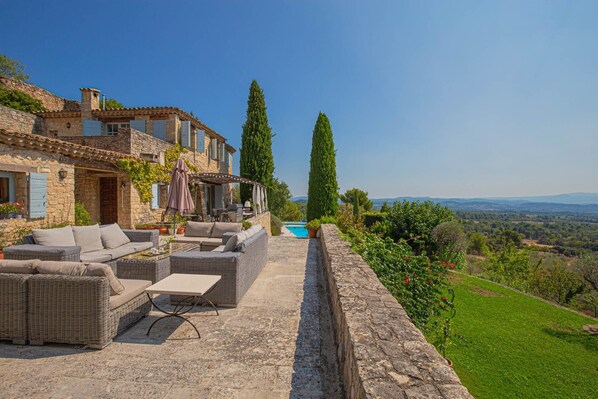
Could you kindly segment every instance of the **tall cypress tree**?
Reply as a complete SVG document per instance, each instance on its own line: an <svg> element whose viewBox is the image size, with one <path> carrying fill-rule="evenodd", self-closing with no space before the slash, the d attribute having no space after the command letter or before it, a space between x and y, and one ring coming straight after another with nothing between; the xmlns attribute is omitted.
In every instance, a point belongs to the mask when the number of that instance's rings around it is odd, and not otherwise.
<svg viewBox="0 0 598 399"><path fill-rule="evenodd" d="M247 106L246 121L243 126L242 142L240 152L240 176L265 184L269 189L272 185L274 168L274 163L272 151L272 133L268 123L265 100L263 92L256 80L251 83ZM252 186L247 184L241 184L241 200L244 202L252 199Z"/></svg>
<svg viewBox="0 0 598 399"><path fill-rule="evenodd" d="M308 191L307 216L308 221L319 218L322 216L331 216L335 215L338 207L338 188L336 172L336 165L333 135L329 120L325 114L320 112L313 132Z"/></svg>

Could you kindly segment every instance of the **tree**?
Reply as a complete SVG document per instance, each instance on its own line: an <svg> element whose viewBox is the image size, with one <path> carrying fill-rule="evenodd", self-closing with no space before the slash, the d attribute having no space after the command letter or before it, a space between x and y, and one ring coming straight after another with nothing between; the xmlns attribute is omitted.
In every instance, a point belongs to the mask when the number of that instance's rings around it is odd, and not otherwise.
<svg viewBox="0 0 598 399"><path fill-rule="evenodd" d="M468 242L466 236L460 223L455 220L451 220L451 221L440 223L431 231L431 237L436 245L435 252L437 256L446 261L457 263L463 259L463 255L467 247Z"/></svg>
<svg viewBox="0 0 598 399"><path fill-rule="evenodd" d="M348 190L339 196L340 200L344 203L352 204L357 196L360 206L366 211L371 211L373 207L373 203L368 197L368 193L357 188L355 188Z"/></svg>
<svg viewBox="0 0 598 399"><path fill-rule="evenodd" d="M287 184L275 178L272 181L271 189L269 190L268 201L268 206L271 213L275 215L284 220L286 220L283 216L287 203L291 199L291 194Z"/></svg>
<svg viewBox="0 0 598 399"><path fill-rule="evenodd" d="M43 106L41 101L30 96L17 90L11 90L0 87L0 105L26 112L31 112L42 111L45 109Z"/></svg>
<svg viewBox="0 0 598 399"><path fill-rule="evenodd" d="M329 120L325 114L320 112L313 131L308 190L307 217L308 221L319 218L322 216L334 216L338 208L338 186L336 172L336 165L333 135Z"/></svg>
<svg viewBox="0 0 598 399"><path fill-rule="evenodd" d="M240 151L240 176L265 184L268 189L269 207L272 209L270 202L272 183L273 183L274 161L272 151L272 132L268 122L264 94L256 80L251 83L247 105L246 120L243 126L242 141ZM241 184L241 198L243 202L252 199L252 186L247 184Z"/></svg>
<svg viewBox="0 0 598 399"><path fill-rule="evenodd" d="M353 199L353 214L354 220L357 222L359 220L360 216L360 207L359 196L355 196Z"/></svg>
<svg viewBox="0 0 598 399"><path fill-rule="evenodd" d="M469 252L478 255L482 255L488 251L487 241L487 237L482 233L478 232L475 232L470 235L469 240Z"/></svg>
<svg viewBox="0 0 598 399"><path fill-rule="evenodd" d="M24 73L25 67L24 65L17 61L12 59L7 56L0 53L0 76L6 77L25 82L29 81L30 75Z"/></svg>
<svg viewBox="0 0 598 399"><path fill-rule="evenodd" d="M284 208L279 218L284 221L299 221L303 219L303 215L299 208L297 204L289 200L286 203Z"/></svg>
<svg viewBox="0 0 598 399"><path fill-rule="evenodd" d="M123 104L116 100L112 98L107 98L105 101L106 110L107 109L118 109L125 108L125 106Z"/></svg>
<svg viewBox="0 0 598 399"><path fill-rule="evenodd" d="M581 257L574 263L574 267L583 280L593 288L593 290L598 291L598 253L592 253L594 254L585 255Z"/></svg>

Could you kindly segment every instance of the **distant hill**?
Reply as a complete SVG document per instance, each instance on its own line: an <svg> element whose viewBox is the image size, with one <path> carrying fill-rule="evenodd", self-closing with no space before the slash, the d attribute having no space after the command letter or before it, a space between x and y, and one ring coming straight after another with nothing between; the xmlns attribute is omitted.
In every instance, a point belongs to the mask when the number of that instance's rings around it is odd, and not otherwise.
<svg viewBox="0 0 598 399"><path fill-rule="evenodd" d="M558 214L598 214L598 193L570 193L566 194L539 196L515 197L477 198L449 198L415 197L377 198L372 199L375 209L380 208L385 201L391 204L396 201L421 201L430 200L457 211L511 213ZM293 202L302 203L307 202L306 196L292 198Z"/></svg>

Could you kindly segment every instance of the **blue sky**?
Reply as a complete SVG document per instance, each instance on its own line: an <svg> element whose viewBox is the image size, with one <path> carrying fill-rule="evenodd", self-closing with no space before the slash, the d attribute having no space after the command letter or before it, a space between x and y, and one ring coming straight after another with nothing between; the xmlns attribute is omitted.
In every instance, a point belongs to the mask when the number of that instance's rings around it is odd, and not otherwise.
<svg viewBox="0 0 598 399"><path fill-rule="evenodd" d="M250 82L256 78L265 92L270 123L275 135L273 147L277 176L288 183L294 195L306 194L312 130L319 111L326 112L332 123L337 151L337 171L341 190L359 186L373 197L420 195L451 197L506 196L598 191L598 1L362 1L122 1L78 2L0 1L0 52L24 63L34 82L66 98L79 99L79 87L92 86L130 106L174 105L193 112L208 125L225 135L238 149Z"/></svg>

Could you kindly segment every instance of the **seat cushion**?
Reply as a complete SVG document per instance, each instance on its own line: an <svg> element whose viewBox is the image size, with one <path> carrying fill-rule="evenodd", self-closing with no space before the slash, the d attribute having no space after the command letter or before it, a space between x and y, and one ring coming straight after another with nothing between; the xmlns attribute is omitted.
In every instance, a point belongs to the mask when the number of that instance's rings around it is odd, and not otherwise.
<svg viewBox="0 0 598 399"><path fill-rule="evenodd" d="M112 256L104 251L110 251L108 250L100 250L98 251L89 252L85 253L81 253L80 258L81 262L92 262L101 263L108 262L112 260Z"/></svg>
<svg viewBox="0 0 598 399"><path fill-rule="evenodd" d="M225 252L225 245L221 245L216 248L211 251L213 252Z"/></svg>
<svg viewBox="0 0 598 399"><path fill-rule="evenodd" d="M222 238L222 235L227 232L239 233L242 229L242 223L231 223L219 222L215 222L210 237L215 238Z"/></svg>
<svg viewBox="0 0 598 399"><path fill-rule="evenodd" d="M73 226L72 229L76 245L81 247L81 253L91 252L103 249L104 248L102 243L99 225L93 225L91 226Z"/></svg>
<svg viewBox="0 0 598 399"><path fill-rule="evenodd" d="M104 248L109 249L117 248L130 242L129 238L122 230L119 225L115 223L110 225L102 226L100 229L102 243Z"/></svg>
<svg viewBox="0 0 598 399"><path fill-rule="evenodd" d="M190 237L210 237L214 223L202 222L198 222L188 221L185 231L185 236Z"/></svg>
<svg viewBox="0 0 598 399"><path fill-rule="evenodd" d="M179 236L174 239L174 242L183 243L192 243L201 244L202 241L209 239L210 238L204 237L195 237L183 236Z"/></svg>
<svg viewBox="0 0 598 399"><path fill-rule="evenodd" d="M47 229L32 229L32 234L36 243L37 244L47 246L76 246L72 228L69 226L61 228Z"/></svg>
<svg viewBox="0 0 598 399"><path fill-rule="evenodd" d="M36 269L39 264L41 264L41 260L35 259L30 260L0 260L0 273L28 274L33 274L37 272Z"/></svg>
<svg viewBox="0 0 598 399"><path fill-rule="evenodd" d="M109 303L111 311L112 310L127 303L128 302L144 292L146 288L152 285L152 281L141 280L137 280L121 279L120 282L124 287L124 291L118 295L114 295L110 296Z"/></svg>
<svg viewBox="0 0 598 399"><path fill-rule="evenodd" d="M120 282L118 278L114 274L111 267L105 264L99 263L64 262L64 261L41 261L36 270L41 274L63 275L76 276L86 276L107 277L111 290L111 295L117 295L125 290L124 286Z"/></svg>

